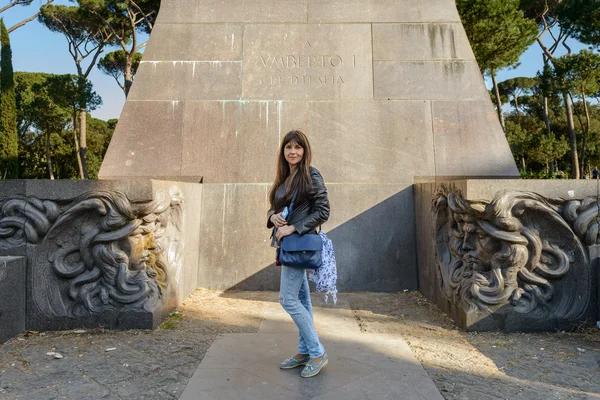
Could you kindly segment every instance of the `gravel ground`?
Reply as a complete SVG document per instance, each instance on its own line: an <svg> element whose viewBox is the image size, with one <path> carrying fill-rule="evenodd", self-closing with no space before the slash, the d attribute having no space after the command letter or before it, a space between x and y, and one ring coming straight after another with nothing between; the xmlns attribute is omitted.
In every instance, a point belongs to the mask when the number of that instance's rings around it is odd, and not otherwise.
<svg viewBox="0 0 600 400"><path fill-rule="evenodd" d="M266 305L277 300L277 292L218 292L199 289L180 306L180 310L156 331L110 331L98 330L58 332L28 332L0 346L0 399L129 399L177 399L214 339L221 333L257 332ZM600 330L592 328L575 333L532 334L468 333L459 331L450 319L417 292L391 294L371 293L354 293L344 294L363 332L391 333L403 336L446 399L600 399ZM54 358L49 352L59 353L63 358Z"/></svg>

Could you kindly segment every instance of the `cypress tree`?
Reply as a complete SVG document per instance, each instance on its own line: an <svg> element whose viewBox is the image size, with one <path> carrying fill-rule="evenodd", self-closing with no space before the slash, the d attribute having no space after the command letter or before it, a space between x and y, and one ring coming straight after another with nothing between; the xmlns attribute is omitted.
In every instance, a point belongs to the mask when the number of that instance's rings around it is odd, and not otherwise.
<svg viewBox="0 0 600 400"><path fill-rule="evenodd" d="M18 179L18 145L16 119L16 103L15 88L12 65L12 54L10 46L10 41L7 29L2 18L0 20L0 33L1 39L0 62L0 179Z"/></svg>

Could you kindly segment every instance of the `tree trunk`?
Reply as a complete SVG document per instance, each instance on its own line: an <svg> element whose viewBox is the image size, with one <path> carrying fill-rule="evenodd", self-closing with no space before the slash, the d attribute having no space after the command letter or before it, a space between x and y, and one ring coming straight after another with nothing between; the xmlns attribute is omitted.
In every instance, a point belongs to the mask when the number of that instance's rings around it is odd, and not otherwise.
<svg viewBox="0 0 600 400"><path fill-rule="evenodd" d="M80 137L79 135L80 143L80 147L79 151L81 160L83 175L83 179L88 179L87 169L86 152L87 148L86 143L86 132L87 134L86 117L87 117L86 108L80 108L78 112L79 112L79 123Z"/></svg>
<svg viewBox="0 0 600 400"><path fill-rule="evenodd" d="M549 113L548 108L549 110L548 101L548 97L544 96L544 104L543 111L544 115L543 115L548 137L550 137L552 132L549 117ZM553 159L550 163L550 173L553 174L555 173L555 164Z"/></svg>
<svg viewBox="0 0 600 400"><path fill-rule="evenodd" d="M526 163L524 155L521 155L521 162L522 166L522 170L525 174L527 172L526 167Z"/></svg>
<svg viewBox="0 0 600 400"><path fill-rule="evenodd" d="M133 58L135 55L135 50L132 50L131 52L127 54L126 61L126 63L124 72L125 86L124 84L125 94L126 98L127 98L133 82L133 78L132 69Z"/></svg>
<svg viewBox="0 0 600 400"><path fill-rule="evenodd" d="M84 179L84 173L82 164L81 157L79 150L79 142L77 132L77 111L74 107L73 114L73 131L74 145L78 166L80 177L80 179Z"/></svg>
<svg viewBox="0 0 600 400"><path fill-rule="evenodd" d="M516 95L515 94L514 98L516 114L517 114L517 118L520 119L521 115L519 108L518 100L518 96Z"/></svg>
<svg viewBox="0 0 600 400"><path fill-rule="evenodd" d="M55 179L54 177L52 163L51 158L50 141L51 135L49 130L47 130L46 133L46 150L47 166L49 179L53 180Z"/></svg>
<svg viewBox="0 0 600 400"><path fill-rule="evenodd" d="M502 105L501 98L495 75L495 71L491 69L491 74L496 100L498 115L500 123L504 132L506 132L505 123L502 109Z"/></svg>
<svg viewBox="0 0 600 400"><path fill-rule="evenodd" d="M587 143L588 135L590 130L591 124L591 119L588 108L587 103L586 94L582 85L582 98L583 100L586 119L586 125L583 134L582 150L581 163L582 169L584 168L585 154Z"/></svg>
<svg viewBox="0 0 600 400"><path fill-rule="evenodd" d="M567 118L567 122L568 126L571 157L571 178L576 179L580 179L580 172L578 159L577 144L576 134L575 132L573 116L573 109L568 92L563 92L563 96Z"/></svg>

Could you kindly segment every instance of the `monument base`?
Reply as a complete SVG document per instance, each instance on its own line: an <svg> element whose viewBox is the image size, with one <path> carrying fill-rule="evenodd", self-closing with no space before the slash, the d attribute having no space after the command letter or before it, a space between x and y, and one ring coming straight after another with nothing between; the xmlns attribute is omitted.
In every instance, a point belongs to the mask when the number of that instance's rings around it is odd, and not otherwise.
<svg viewBox="0 0 600 400"><path fill-rule="evenodd" d="M0 279L5 276L11 292L16 291L14 296L3 296L13 302L23 301L23 306L7 305L12 321L20 322L4 339L23 330L57 330L100 327L111 329L154 329L190 294L197 288L200 214L202 191L201 184L140 179L123 181L66 181L20 180L0 182L0 223L3 229L0 233L0 256L22 256L10 259L11 264L22 263L21 268L0 268ZM22 281L24 290L17 289Z"/></svg>
<svg viewBox="0 0 600 400"><path fill-rule="evenodd" d="M440 180L415 184L415 201L417 228L417 249L419 264L419 290L455 320L462 329L473 331L551 331L572 329L582 322L595 322L598 318L598 212L600 203L598 181L571 181L481 179L477 180Z"/></svg>

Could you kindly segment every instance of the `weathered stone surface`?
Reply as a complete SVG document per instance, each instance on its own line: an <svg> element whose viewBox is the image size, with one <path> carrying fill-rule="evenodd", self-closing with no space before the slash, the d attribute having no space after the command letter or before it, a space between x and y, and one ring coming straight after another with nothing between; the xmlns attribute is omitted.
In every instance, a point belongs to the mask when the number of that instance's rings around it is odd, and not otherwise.
<svg viewBox="0 0 600 400"><path fill-rule="evenodd" d="M144 61L241 61L242 49L242 25L232 24L157 24L153 31L143 57Z"/></svg>
<svg viewBox="0 0 600 400"><path fill-rule="evenodd" d="M402 102L398 101L354 101L352 102L310 102L308 106L308 131L315 158L322 163L321 171L327 182L378 183L395 183L411 181L414 175L434 175L433 139L431 125L431 113L429 101Z"/></svg>
<svg viewBox="0 0 600 400"><path fill-rule="evenodd" d="M390 185L380 184L331 184L327 186L332 209L331 218L323 227L334 246L338 268L338 289L342 291L376 291L391 292L407 289L417 289L416 250L412 183Z"/></svg>
<svg viewBox="0 0 600 400"><path fill-rule="evenodd" d="M310 2L308 22L372 22L459 22L460 20L453 0L430 0L426 1L410 0L319 0Z"/></svg>
<svg viewBox="0 0 600 400"><path fill-rule="evenodd" d="M23 332L25 328L26 312L26 265L24 257L0 257L0 344L14 336Z"/></svg>
<svg viewBox="0 0 600 400"><path fill-rule="evenodd" d="M233 22L305 22L307 18L307 8L308 0L280 0L276 2L269 0L229 0L225 2L218 0L164 0L161 4L158 22L163 24L172 23L200 23Z"/></svg>
<svg viewBox="0 0 600 400"><path fill-rule="evenodd" d="M477 100L490 99L479 68L475 61L448 61L442 62L438 61L422 62L374 61L373 65L374 75L374 95L376 99L402 99L409 100L420 99L443 100Z"/></svg>
<svg viewBox="0 0 600 400"><path fill-rule="evenodd" d="M394 60L398 61L463 60L471 60L475 59L463 27L460 23L446 23L442 24L373 24L373 59L377 61L385 61Z"/></svg>
<svg viewBox="0 0 600 400"><path fill-rule="evenodd" d="M575 191L571 181L527 181L527 191L512 190L523 186L522 181L506 180L500 186L493 180L466 180L445 182L416 184L417 234L420 290L459 323L466 330L481 330L530 331L566 329L581 321L597 319L597 285L594 250L598 242L598 227L594 217L598 211L597 181L576 182L580 193L594 193L588 197L546 200L546 194Z"/></svg>
<svg viewBox="0 0 600 400"><path fill-rule="evenodd" d="M276 154L282 135L295 128L305 131L312 142L314 165L320 169L331 192L336 229L331 230L346 268L354 275L340 278L340 287L355 290L392 290L415 287L414 253L404 232L414 232L411 213L412 194L408 184L421 177L468 175L519 176L497 120L481 75L468 45L453 0L366 0L264 0L234 1L164 0L142 64L100 174L101 178L152 177L204 182L199 257L198 286L212 288L277 289L278 279L264 221L267 192L273 179ZM370 239L362 246L366 228L383 229L393 241ZM389 226L390 213L400 215L403 226ZM396 269L385 260L404 260ZM344 196L361 196L365 199L338 200ZM350 207L367 201L369 208ZM370 268L363 265L377 258ZM347 220L335 220L341 214Z"/></svg>
<svg viewBox="0 0 600 400"><path fill-rule="evenodd" d="M333 243L339 268L338 286L339 290L353 291L362 290L393 291L416 288L416 263L412 188L409 184L387 185L376 185L329 184L328 188L333 217L322 227ZM200 252L200 267L198 281L200 287L222 290L231 288L238 289L279 290L279 271L274 267L275 249L270 247L270 231L266 229L267 196L270 185L226 184L204 184L203 209L211 209L210 213L203 212L201 218L201 239L204 245ZM390 216L397 220L398 224L389 224Z"/></svg>
<svg viewBox="0 0 600 400"><path fill-rule="evenodd" d="M211 212L202 212L200 235L203 245L200 250L198 286L210 289L227 289L232 288L244 290L252 287L258 290L277 290L279 283L279 271L274 267L275 249L270 247L270 231L266 228L268 204L267 195L270 185L262 184L203 184L203 209Z"/></svg>
<svg viewBox="0 0 600 400"><path fill-rule="evenodd" d="M249 25L244 28L243 86L242 99L365 99L373 97L372 60L372 46L370 26L362 24L304 25Z"/></svg>
<svg viewBox="0 0 600 400"><path fill-rule="evenodd" d="M241 90L241 62L237 61L142 61L136 73L136 79L151 82L161 82L160 91L151 85L133 85L128 100L169 100L173 101L192 100L239 99Z"/></svg>
<svg viewBox="0 0 600 400"><path fill-rule="evenodd" d="M267 182L271 180L278 150L283 109L282 102L187 102L185 110L185 117L183 141L182 171L183 175L202 175L205 183L228 182Z"/></svg>
<svg viewBox="0 0 600 400"><path fill-rule="evenodd" d="M489 99L483 101L471 102L465 102L453 101L432 103L436 172L436 176L518 176L518 172L509 147ZM483 149L495 149L490 152Z"/></svg>
<svg viewBox="0 0 600 400"><path fill-rule="evenodd" d="M26 256L27 266L22 268L23 294L18 296L19 284L12 269L0 268L0 281L5 281L18 292L6 297L12 301L26 301L28 305L20 308L11 303L7 306L0 304L0 319L5 314L10 314L6 307L20 310L26 328L31 330L66 329L91 326L101 326L109 328L154 328L188 295L197 287L197 266L199 242L199 211L202 191L200 185L158 181L134 180L130 182L98 181L77 182L56 182L55 187L46 181L27 181L22 192L0 199L0 247L3 253L17 252ZM185 195L189 196L190 212L185 212Z"/></svg>
<svg viewBox="0 0 600 400"><path fill-rule="evenodd" d="M150 102L139 102L127 101L121 115L121 121L117 127L106 154L99 175L100 179L118 179L122 177L146 177L177 176L181 175L181 163L183 116L183 103L176 101Z"/></svg>
<svg viewBox="0 0 600 400"><path fill-rule="evenodd" d="M134 202L145 202L150 201L154 198L154 194L151 180L147 179L131 179L125 180L118 180L114 181L104 180L49 180L43 179L27 180L23 180L26 184L26 190L20 193L30 197L34 197L46 200L56 200L61 201L78 197L83 193L94 191L107 191L120 192L124 193L129 201ZM0 182L0 191L4 186L4 182Z"/></svg>

